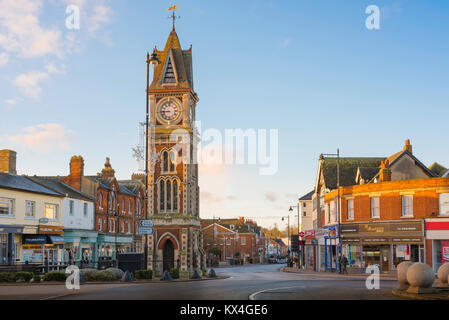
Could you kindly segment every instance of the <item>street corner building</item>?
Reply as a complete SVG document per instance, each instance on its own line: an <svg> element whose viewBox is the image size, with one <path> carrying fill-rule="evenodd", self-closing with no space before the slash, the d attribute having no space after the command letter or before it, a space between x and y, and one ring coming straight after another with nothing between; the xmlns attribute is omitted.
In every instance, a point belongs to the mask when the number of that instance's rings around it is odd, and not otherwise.
<svg viewBox="0 0 449 320"><path fill-rule="evenodd" d="M155 47L153 54L157 56L158 62L155 67L152 81L148 89L148 96L150 103L150 130L148 130L148 148L149 152L148 165L149 170L148 183L148 218L153 220L154 232L148 235L148 268L160 273L178 266L181 273L191 272L197 268L206 268L206 259L203 244L199 213L199 201L198 168L195 158L197 143L197 131L194 124L196 117L196 106L199 99L194 90L193 80L192 47L187 50L182 49L177 33L173 26L163 51L159 50Z"/></svg>
<svg viewBox="0 0 449 320"><path fill-rule="evenodd" d="M412 153L412 146L408 139L403 150L387 158L340 158L340 188L337 188L335 176L336 163L334 159L320 159L314 206L320 226L314 236L318 238L318 248L317 257L320 269L339 269L338 251L340 247L342 254L348 259L350 271L356 273L364 272L365 267L376 265L383 273L395 273L400 262L407 261L428 263L436 272L441 264L449 260L449 179L445 173L447 169L436 164L427 167Z"/></svg>

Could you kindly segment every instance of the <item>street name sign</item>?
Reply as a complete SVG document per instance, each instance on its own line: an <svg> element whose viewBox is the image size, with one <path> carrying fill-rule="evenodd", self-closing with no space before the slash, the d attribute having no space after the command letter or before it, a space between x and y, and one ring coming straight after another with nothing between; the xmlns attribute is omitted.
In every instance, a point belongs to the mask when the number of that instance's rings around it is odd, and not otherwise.
<svg viewBox="0 0 449 320"><path fill-rule="evenodd" d="M154 225L153 220L140 220L140 226L143 227L153 227Z"/></svg>
<svg viewBox="0 0 449 320"><path fill-rule="evenodd" d="M153 231L153 227L144 227L140 226L139 229L139 233L140 235L145 234L153 234L154 230Z"/></svg>

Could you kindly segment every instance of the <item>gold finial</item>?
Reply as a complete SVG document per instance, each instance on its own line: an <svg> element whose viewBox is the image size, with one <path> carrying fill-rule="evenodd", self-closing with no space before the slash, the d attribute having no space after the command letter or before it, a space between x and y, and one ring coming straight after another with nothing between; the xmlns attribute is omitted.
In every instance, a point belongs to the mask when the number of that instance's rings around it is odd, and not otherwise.
<svg viewBox="0 0 449 320"><path fill-rule="evenodd" d="M171 16L167 17L170 19L172 19L173 27L173 32L175 29L175 23L176 19L180 19L181 18L180 16L176 16L175 14L175 10L179 10L178 9L176 4L173 5L168 8L168 11L173 11Z"/></svg>

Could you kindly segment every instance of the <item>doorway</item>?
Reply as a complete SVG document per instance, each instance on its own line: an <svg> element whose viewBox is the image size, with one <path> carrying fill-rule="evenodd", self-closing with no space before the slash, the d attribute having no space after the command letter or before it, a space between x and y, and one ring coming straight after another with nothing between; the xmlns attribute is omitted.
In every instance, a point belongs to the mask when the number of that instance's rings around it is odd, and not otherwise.
<svg viewBox="0 0 449 320"><path fill-rule="evenodd" d="M381 257L382 261L381 265L382 269L381 268L382 272L389 272L390 268L390 255L391 257L390 250L390 246L381 246Z"/></svg>
<svg viewBox="0 0 449 320"><path fill-rule="evenodd" d="M168 240L165 241L163 248L163 271L170 271L170 269L174 268L174 246L172 241L168 239Z"/></svg>

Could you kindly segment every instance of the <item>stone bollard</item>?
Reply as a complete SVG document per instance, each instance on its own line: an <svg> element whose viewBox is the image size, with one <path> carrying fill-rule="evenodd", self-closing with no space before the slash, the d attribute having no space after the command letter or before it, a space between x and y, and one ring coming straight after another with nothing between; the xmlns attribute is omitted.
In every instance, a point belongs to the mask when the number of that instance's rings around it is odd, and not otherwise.
<svg viewBox="0 0 449 320"><path fill-rule="evenodd" d="M437 275L440 282L438 286L441 287L448 287L449 277L449 263L445 263L439 267Z"/></svg>
<svg viewBox="0 0 449 320"><path fill-rule="evenodd" d="M163 275L163 277L159 280L162 281L172 281L173 279L170 274L169 271L166 270Z"/></svg>
<svg viewBox="0 0 449 320"><path fill-rule="evenodd" d="M208 277L213 278L217 277L215 270L211 268L209 272Z"/></svg>
<svg viewBox="0 0 449 320"><path fill-rule="evenodd" d="M195 269L193 274L190 279L202 279L202 277L199 272L198 269Z"/></svg>
<svg viewBox="0 0 449 320"><path fill-rule="evenodd" d="M398 264L397 269L397 279L399 283L399 287L396 289L400 291L404 291L409 288L409 284L407 280L407 272L409 268L409 267L413 265L413 263L409 261L405 261Z"/></svg>
<svg viewBox="0 0 449 320"><path fill-rule="evenodd" d="M424 293L433 293L434 291L432 287L435 277L434 273L431 267L424 263L415 263L408 268L407 275L407 280L410 286L406 292L419 294Z"/></svg>

